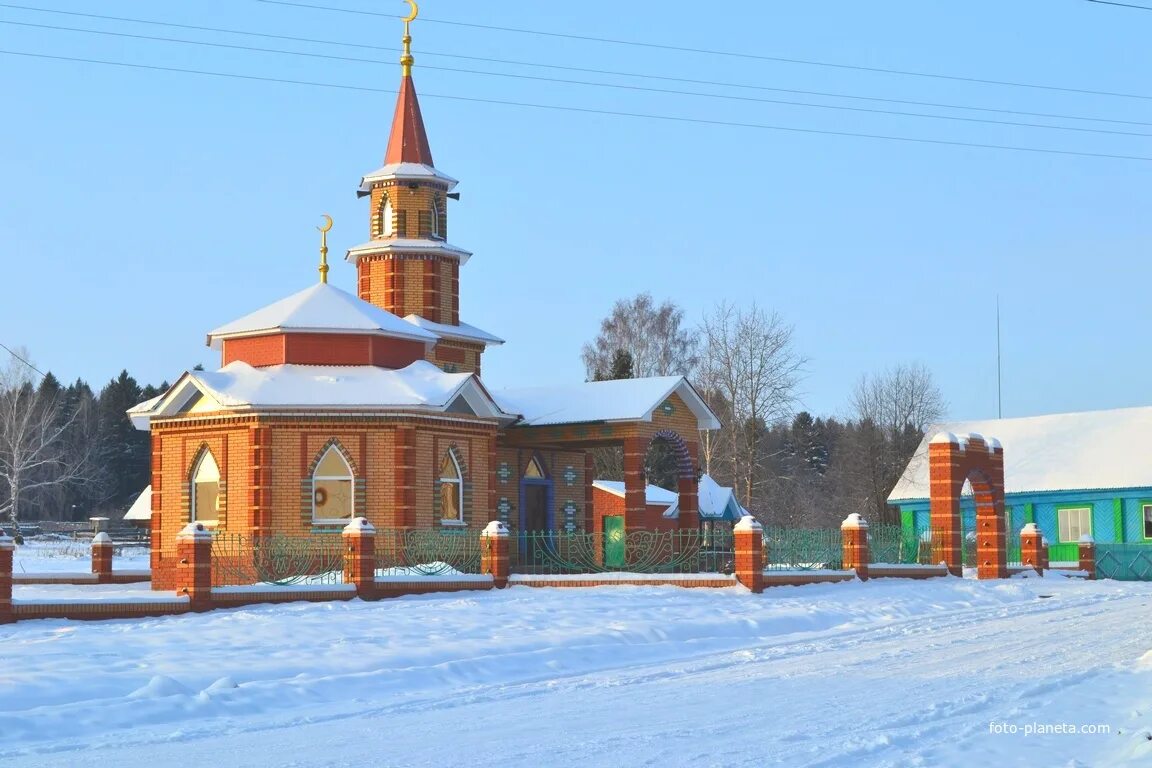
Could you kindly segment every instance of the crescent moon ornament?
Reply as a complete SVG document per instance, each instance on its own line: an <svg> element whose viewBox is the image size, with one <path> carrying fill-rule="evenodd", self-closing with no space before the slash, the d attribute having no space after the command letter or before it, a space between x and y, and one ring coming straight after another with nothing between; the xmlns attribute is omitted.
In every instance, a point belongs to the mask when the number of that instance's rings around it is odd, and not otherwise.
<svg viewBox="0 0 1152 768"><path fill-rule="evenodd" d="M405 23L409 23L413 21L417 18L419 11L419 7L415 0L403 0L410 8L410 12L408 16L401 18Z"/></svg>
<svg viewBox="0 0 1152 768"><path fill-rule="evenodd" d="M322 217L324 221L324 225L317 228L321 233L326 233L330 231L333 227L333 218L325 213Z"/></svg>

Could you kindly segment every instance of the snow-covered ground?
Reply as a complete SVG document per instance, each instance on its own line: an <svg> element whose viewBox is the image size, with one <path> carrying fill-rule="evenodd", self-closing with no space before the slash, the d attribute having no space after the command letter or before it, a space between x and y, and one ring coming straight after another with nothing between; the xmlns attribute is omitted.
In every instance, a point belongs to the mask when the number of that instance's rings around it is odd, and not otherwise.
<svg viewBox="0 0 1152 768"><path fill-rule="evenodd" d="M621 586L592 589L510 588L502 591L405 597L387 601L262 606L146 620L85 623L45 620L0 627L0 766L106 765L127 768L173 764L227 766L683 766L1132 766L1152 764L1152 662L1140 660L1152 646L1147 630L1152 584L1083 581L1054 577L997 582L945 579L922 582L892 580L773 589L758 597L743 590ZM1108 726L1108 734L1024 735L1036 726Z"/></svg>
<svg viewBox="0 0 1152 768"><path fill-rule="evenodd" d="M25 544L17 547L14 554L13 570L15 574L32 573L75 573L82 574L91 572L91 545L89 541L64 538L35 537L27 539ZM148 546L125 545L114 548L113 570L145 570L150 567Z"/></svg>

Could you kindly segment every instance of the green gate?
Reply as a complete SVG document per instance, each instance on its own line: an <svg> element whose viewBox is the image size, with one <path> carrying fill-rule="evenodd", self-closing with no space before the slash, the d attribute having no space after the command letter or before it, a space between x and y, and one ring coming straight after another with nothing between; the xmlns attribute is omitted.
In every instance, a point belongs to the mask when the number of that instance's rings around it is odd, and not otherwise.
<svg viewBox="0 0 1152 768"><path fill-rule="evenodd" d="M623 568L626 563L626 549L625 544L626 540L624 520L624 516L614 515L603 517L604 537L604 563L607 568Z"/></svg>
<svg viewBox="0 0 1152 768"><path fill-rule="evenodd" d="M1096 543L1096 577L1127 581L1152 581L1152 546L1144 544L1120 543Z"/></svg>

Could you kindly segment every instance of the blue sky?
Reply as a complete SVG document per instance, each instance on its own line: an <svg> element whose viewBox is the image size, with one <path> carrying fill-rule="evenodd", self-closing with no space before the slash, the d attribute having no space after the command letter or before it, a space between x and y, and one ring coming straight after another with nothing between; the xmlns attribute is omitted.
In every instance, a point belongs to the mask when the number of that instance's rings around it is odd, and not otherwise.
<svg viewBox="0 0 1152 768"><path fill-rule="evenodd" d="M451 207L451 241L476 252L462 274L462 318L509 340L485 357L485 380L493 386L581 381L580 348L616 299L644 290L679 303L693 322L723 299L777 310L795 327L797 348L810 359L801 404L819 414L840 414L859 375L900 363L923 362L936 374L955 418L995 417L995 296L1002 300L1005 416L1149 404L1152 259L1148 217L1151 162L1011 152L550 111L432 98L440 94L825 130L1152 157L1150 138L977 124L587 87L432 70L441 66L1115 130L1152 134L1152 101L874 73L514 34L419 21L415 24L416 80L438 167L461 180L462 200ZM354 194L361 174L380 166L394 95L205 77L0 55L4 116L0 123L0 238L7 291L0 305L0 343L27 346L41 368L100 384L125 367L143 381L172 380L195 363L218 364L203 339L208 330L313 282L320 214L334 216L333 254L367 239L367 207ZM1070 0L728 2L721 6L665 0L614 4L425 0L424 17L806 59L1152 96L1152 14ZM379 59L379 65L200 47L0 24L0 49L393 89L399 77L396 52L255 39L0 8L0 19ZM397 20L236 0L185 2L26 0L30 6L394 47L401 36ZM1142 122L1150 125L1047 120L548 71L431 56L432 51L796 89ZM399 0L311 0L318 5L402 13ZM354 269L337 258L331 280L354 291Z"/></svg>

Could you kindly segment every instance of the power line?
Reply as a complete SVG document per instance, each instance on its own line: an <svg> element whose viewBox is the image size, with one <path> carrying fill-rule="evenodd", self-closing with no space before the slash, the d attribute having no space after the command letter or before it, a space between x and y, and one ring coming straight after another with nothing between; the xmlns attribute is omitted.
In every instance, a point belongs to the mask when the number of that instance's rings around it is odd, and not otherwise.
<svg viewBox="0 0 1152 768"><path fill-rule="evenodd" d="M1116 2L1112 0L1086 0L1089 2L1106 5L1128 8L1148 11L1152 11L1152 7L1148 6L1120 2Z"/></svg>
<svg viewBox="0 0 1152 768"><path fill-rule="evenodd" d="M42 377L46 377L46 374L39 370L36 366L4 344L0 342L0 348L6 351L14 358L38 374Z"/></svg>
<svg viewBox="0 0 1152 768"><path fill-rule="evenodd" d="M1101 153L1010 145L1005 145L842 131L676 116L524 102L442 94L423 93L421 97L485 104L680 123L743 128L810 135L822 135L941 146L998 150L1049 155L1152 162L1152 156ZM199 70L144 64L6 50L0 50L0 54L51 60L235 79L388 94L397 94L396 90L352 85Z"/></svg>
<svg viewBox="0 0 1152 768"><path fill-rule="evenodd" d="M624 77L770 92L926 107L1043 118L1142 126L1152 126L1149 122L1008 109L870 96L832 92L782 88L762 85L678 77L486 57L425 50L421 50L419 55L499 64ZM395 52L402 50L394 47L257 32L216 27L210 27L51 9L0 3L0 7L36 12L235 35L306 43ZM101 31L39 25L44 27L96 33ZM377 62L372 59L359 59L348 57L349 61ZM5 23L38 26L25 22L1 21Z"/></svg>
<svg viewBox="0 0 1152 768"><path fill-rule="evenodd" d="M791 106L813 109L844 111L881 115L1038 129L1139 137L1152 137L1152 133L1044 124L949 115L944 115L839 105L819 104L779 99L709 93L614 83L607 83L512 73L496 72L428 65L423 65L422 69L486 76L661 94ZM350 62L384 65L392 63L383 60L277 49L112 31L87 29L13 21L0 19L0 23L25 27L217 48Z"/></svg>
<svg viewBox="0 0 1152 768"><path fill-rule="evenodd" d="M914 77L946 80L971 83L1133 99L1152 100L1152 95L1075 88L1015 81L997 80L899 69L863 66L815 60L768 56L743 52L696 48L638 41L616 39L566 33L489 25L423 17L422 22L531 35L619 45L755 60ZM260 3L342 13L390 18L402 18L393 14L344 8L283 0L254 0Z"/></svg>

